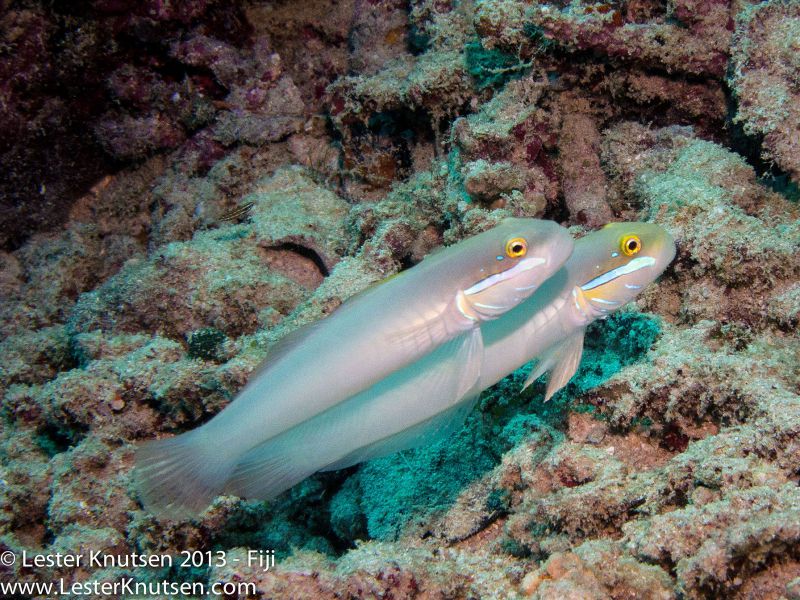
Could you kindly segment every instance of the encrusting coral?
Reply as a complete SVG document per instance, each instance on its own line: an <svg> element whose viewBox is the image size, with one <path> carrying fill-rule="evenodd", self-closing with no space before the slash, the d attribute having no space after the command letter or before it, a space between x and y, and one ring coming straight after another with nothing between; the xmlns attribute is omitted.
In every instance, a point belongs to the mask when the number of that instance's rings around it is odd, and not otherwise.
<svg viewBox="0 0 800 600"><path fill-rule="evenodd" d="M217 3L178 5L95 2L85 15L42 3L0 9L0 74L19 73L0 85L3 163L13 166L13 211L3 214L0 259L0 552L129 554L221 549L242 562L181 572L125 567L84 570L0 565L1 581L162 579L253 582L262 597L348 598L795 598L800 597L800 342L800 210L797 204L797 2L557 2L414 0L315 2L255 2L223 11ZM417 263L434 248L477 233L508 215L547 218L572 226L575 236L615 219L661 223L677 240L678 256L665 274L630 306L589 328L583 362L573 381L544 406L541 381L520 393L527 367L487 390L461 430L443 442L312 477L266 505L223 496L196 521L158 520L141 509L131 478L135 443L195 428L227 405L274 343L296 328L324 317L366 286ZM248 550L275 549L279 564L266 572L244 566ZM78 64L89 70L83 107L60 92L75 89ZM108 30L127 32L104 60ZM34 165L53 156L53 177L41 178ZM71 163L98 159L71 172Z"/></svg>

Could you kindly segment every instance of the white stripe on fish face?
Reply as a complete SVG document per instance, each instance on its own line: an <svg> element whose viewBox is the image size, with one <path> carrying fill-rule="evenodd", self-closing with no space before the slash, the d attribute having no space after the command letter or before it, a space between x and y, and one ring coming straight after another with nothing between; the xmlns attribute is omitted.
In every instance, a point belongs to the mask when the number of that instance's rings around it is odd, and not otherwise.
<svg viewBox="0 0 800 600"><path fill-rule="evenodd" d="M521 302L540 286L547 273L548 266L550 262L547 258L536 256L528 256L515 264L504 272L495 274L485 278L460 293L469 304L473 315L482 321L495 319Z"/></svg>
<svg viewBox="0 0 800 600"><path fill-rule="evenodd" d="M516 276L546 263L546 259L541 257L532 256L521 260L511 268L483 279L465 290L464 294L468 296L479 293L491 287ZM530 288L521 288L524 289L532 289Z"/></svg>
<svg viewBox="0 0 800 600"><path fill-rule="evenodd" d="M581 287L581 290L588 291L612 281L622 276L633 273L643 268L652 266L656 264L656 259L649 256L642 256L633 259L626 264L606 272L588 282Z"/></svg>
<svg viewBox="0 0 800 600"><path fill-rule="evenodd" d="M620 303L619 301L615 301L609 300L602 298L596 297L598 298L590 298L590 301L596 302L601 304L610 305L619 305Z"/></svg>
<svg viewBox="0 0 800 600"><path fill-rule="evenodd" d="M492 310L507 310L509 306L505 305L499 306L476 302L472 306Z"/></svg>
<svg viewBox="0 0 800 600"><path fill-rule="evenodd" d="M515 291L525 291L533 289L539 286L541 284L538 282L529 286L517 287L514 288Z"/></svg>

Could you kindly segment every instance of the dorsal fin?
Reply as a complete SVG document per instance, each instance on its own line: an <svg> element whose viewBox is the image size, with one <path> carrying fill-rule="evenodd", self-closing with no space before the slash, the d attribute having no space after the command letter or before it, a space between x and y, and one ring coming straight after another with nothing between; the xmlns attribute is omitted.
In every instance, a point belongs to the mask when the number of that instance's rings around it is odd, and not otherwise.
<svg viewBox="0 0 800 600"><path fill-rule="evenodd" d="M345 300L329 314L313 322L301 326L276 341L268 350L267 354L260 364L251 372L250 379L262 372L274 363L302 344L326 319L348 305L367 294L379 286L406 272L402 271L372 283L362 290L349 297Z"/></svg>
<svg viewBox="0 0 800 600"><path fill-rule="evenodd" d="M319 327L324 320L324 318L299 327L281 338L271 346L270 346L264 359L254 368L249 377L251 381L258 375L299 346Z"/></svg>
<svg viewBox="0 0 800 600"><path fill-rule="evenodd" d="M341 306L348 305L357 300L383 285L405 274L407 272L405 271L399 271L387 277L373 282L369 284L363 289L355 293L342 302Z"/></svg>

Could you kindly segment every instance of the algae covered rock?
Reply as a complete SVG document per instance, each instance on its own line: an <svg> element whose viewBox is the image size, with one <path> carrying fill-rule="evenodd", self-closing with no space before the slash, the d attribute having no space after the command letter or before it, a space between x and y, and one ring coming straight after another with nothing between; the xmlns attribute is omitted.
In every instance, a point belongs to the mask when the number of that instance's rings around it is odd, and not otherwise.
<svg viewBox="0 0 800 600"><path fill-rule="evenodd" d="M96 329L119 332L160 332L175 338L182 338L191 331L207 326L235 335L254 331L259 322L259 313L268 306L286 315L308 292L287 277L266 267L266 260L254 239L239 227L232 226L224 230L214 230L197 234L191 242L174 242L164 247L151 259L130 261L113 277L97 290L83 296L76 305L69 324L78 332L86 332Z"/></svg>
<svg viewBox="0 0 800 600"><path fill-rule="evenodd" d="M344 223L349 211L349 205L336 194L316 183L304 169L290 168L281 170L269 178L256 182L252 193L240 200L244 204L252 202L251 215L255 239L261 246L293 249L299 249L301 253L315 255L315 260L327 275L348 248Z"/></svg>
<svg viewBox="0 0 800 600"><path fill-rule="evenodd" d="M737 18L731 69L729 79L738 104L734 121L742 125L746 133L762 138L762 157L774 161L780 168L789 173L795 183L800 182L800 94L797 83L800 76L800 6L793 2L770 1L753 5L742 11Z"/></svg>
<svg viewBox="0 0 800 600"><path fill-rule="evenodd" d="M97 328L118 332L161 332L177 339L204 327L213 327L229 335L237 336L255 331L266 309L285 315L292 311L320 282L346 249L344 233L347 204L332 192L320 188L300 169L287 169L255 185L255 192L241 200L245 204L252 204L249 223L198 232L190 241L162 245L150 258L130 261L102 286L78 300L69 324L76 332L86 332Z"/></svg>

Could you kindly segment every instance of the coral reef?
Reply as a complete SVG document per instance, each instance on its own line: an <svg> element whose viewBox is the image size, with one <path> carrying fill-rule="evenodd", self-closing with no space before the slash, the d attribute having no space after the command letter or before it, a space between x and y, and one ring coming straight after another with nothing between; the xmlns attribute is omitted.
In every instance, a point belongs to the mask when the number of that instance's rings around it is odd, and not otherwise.
<svg viewBox="0 0 800 600"><path fill-rule="evenodd" d="M800 181L800 167L798 141L800 126L797 80L800 65L797 52L800 36L800 8L794 3L772 1L755 5L739 14L732 54L730 81L739 108L734 122L741 123L746 134L762 137L762 157L773 161L796 181Z"/></svg>
<svg viewBox="0 0 800 600"><path fill-rule="evenodd" d="M249 28L237 3L227 8L206 0L179 7L157 2L99 2L78 4L4 3L0 11L2 38L0 45L1 142L2 164L2 248L17 248L34 231L65 221L72 203L96 180L114 170L118 159L144 158L151 150L177 147L187 134L213 115L212 99L220 99L221 90L204 70L192 70L169 59L169 43L195 28L221 40L246 38Z"/></svg>
<svg viewBox="0 0 800 600"><path fill-rule="evenodd" d="M0 553L179 554L181 550L225 551L229 562L182 569L0 565L0 582L107 581L249 582L257 589L224 597L327 598L800 598L800 341L800 249L797 2L543 2L413 0L218 3L109 2L47 3L34 0L0 7L0 395ZM661 224L675 236L679 253L670 269L629 307L590 327L581 368L567 387L544 405L542 381L520 393L528 366L487 390L461 430L443 442L308 479L268 504L222 497L196 521L161 521L142 510L130 477L136 443L192 429L225 407L279 338L330 313L352 294L509 215L544 217L572 226L576 236L612 220L647 220ZM275 550L279 564L266 571L246 564L249 551Z"/></svg>

